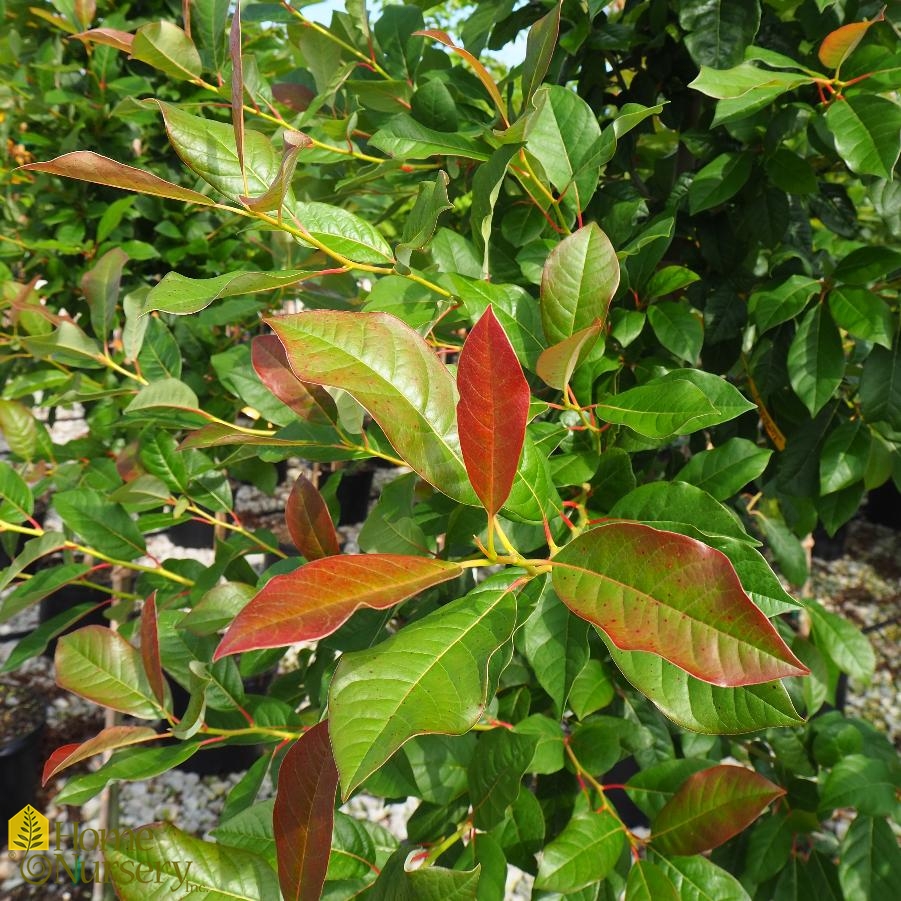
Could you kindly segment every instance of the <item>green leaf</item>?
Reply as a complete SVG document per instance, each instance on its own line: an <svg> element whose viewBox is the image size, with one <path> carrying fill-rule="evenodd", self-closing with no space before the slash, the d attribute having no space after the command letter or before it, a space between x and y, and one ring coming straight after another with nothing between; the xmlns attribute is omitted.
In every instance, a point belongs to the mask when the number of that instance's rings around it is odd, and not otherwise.
<svg viewBox="0 0 901 901"><path fill-rule="evenodd" d="M791 855L793 840L793 830L790 822L785 815L776 814L761 819L749 834L745 873L752 881L759 883L765 882L778 874L788 862Z"/></svg>
<svg viewBox="0 0 901 901"><path fill-rule="evenodd" d="M601 813L586 812L576 813L561 833L543 849L534 888L541 890L571 893L595 884L605 879L615 866L625 842L624 829L617 817L607 810Z"/></svg>
<svg viewBox="0 0 901 901"><path fill-rule="evenodd" d="M811 298L820 291L821 286L818 281L799 275L792 275L778 286L752 293L748 303L748 315L757 326L761 334L779 324L795 317L805 309Z"/></svg>
<svg viewBox="0 0 901 901"><path fill-rule="evenodd" d="M896 897L901 889L901 851L891 827L885 819L876 819L866 816L856 816L842 841L839 869L839 880L846 899L871 899Z"/></svg>
<svg viewBox="0 0 901 901"><path fill-rule="evenodd" d="M142 663L140 654L120 634L101 626L87 626L61 638L57 646L55 662L57 683L63 688L103 706L144 719L157 719L162 713Z"/></svg>
<svg viewBox="0 0 901 901"><path fill-rule="evenodd" d="M542 272L541 287L541 317L545 335L550 344L556 344L598 322L605 323L610 302L618 287L620 275L619 264L610 241L597 224L589 223L556 245L549 256Z"/></svg>
<svg viewBox="0 0 901 901"><path fill-rule="evenodd" d="M749 153L724 153L717 157L695 174L688 191L689 211L693 215L720 205L734 196L743 187L750 177L752 166L752 159Z"/></svg>
<svg viewBox="0 0 901 901"><path fill-rule="evenodd" d="M542 590L534 610L523 626L517 641L521 642L523 654L535 673L538 683L551 698L557 717L562 716L573 683L588 661L588 623L572 614L556 596L548 583Z"/></svg>
<svg viewBox="0 0 901 901"><path fill-rule="evenodd" d="M444 171L438 173L434 182L423 181L420 185L414 206L405 222L401 242L396 249L398 260L409 266L412 252L422 250L427 247L435 233L440 216L445 211L454 208L448 199L447 188L450 179Z"/></svg>
<svg viewBox="0 0 901 901"><path fill-rule="evenodd" d="M843 422L831 432L823 445L820 457L820 480L821 494L825 495L836 492L855 484L864 478L870 451L871 439L869 429L861 424L860 420L848 421Z"/></svg>
<svg viewBox="0 0 901 901"><path fill-rule="evenodd" d="M773 451L759 447L754 442L741 438L730 438L718 447L695 454L677 475L676 479L690 483L702 489L720 501L724 501L738 493L747 484L760 476L765 470Z"/></svg>
<svg viewBox="0 0 901 901"><path fill-rule="evenodd" d="M703 344L704 332L702 319L692 311L687 303L676 301L669 301L651 305L647 312L648 319L655 334L662 345L677 357L691 364L697 361Z"/></svg>
<svg viewBox="0 0 901 901"><path fill-rule="evenodd" d="M825 305L818 305L804 316L792 341L788 355L789 378L793 389L813 417L831 400L841 383L844 373L845 363L841 337Z"/></svg>
<svg viewBox="0 0 901 901"><path fill-rule="evenodd" d="M851 754L836 763L823 782L820 794L820 810L826 817L837 808L854 807L860 816L890 816L896 808L896 794L901 788L896 767L894 775L886 761L873 759L859 754Z"/></svg>
<svg viewBox="0 0 901 901"><path fill-rule="evenodd" d="M653 299L671 294L681 290L691 284L696 282L701 278L696 273L682 266L670 265L659 270L651 277L644 290L644 298Z"/></svg>
<svg viewBox="0 0 901 901"><path fill-rule="evenodd" d="M497 149L486 162L478 168L473 179L471 215L472 237L483 257L482 272L486 279L490 277L490 259L492 220L495 206L501 187L506 176L508 166L519 149L519 145L511 144Z"/></svg>
<svg viewBox="0 0 901 901"><path fill-rule="evenodd" d="M409 848L402 847L388 860L376 881L366 893L366 901L476 901L481 869L478 864L472 871L456 871L433 865L408 871L404 864L409 855Z"/></svg>
<svg viewBox="0 0 901 901"><path fill-rule="evenodd" d="M597 345L597 341L603 332L603 324L598 320L596 323L580 331L543 351L537 361L536 369L540 377L550 386L562 391L568 385L573 373L577 367Z"/></svg>
<svg viewBox="0 0 901 901"><path fill-rule="evenodd" d="M813 83L813 78L797 72L782 72L758 67L748 60L730 68L711 67L706 65L701 65L699 74L688 86L710 97L722 100L734 100L742 97L751 100L758 96L766 98L761 105L765 105L780 94L804 84Z"/></svg>
<svg viewBox="0 0 901 901"><path fill-rule="evenodd" d="M328 636L338 629L360 607L383 610L434 586L459 576L462 571L458 564L426 557L394 555L331 555L311 562L299 568L270 579L235 619L215 653L214 660L239 652L282 646ZM304 605L298 605L296 599L299 595L304 597Z"/></svg>
<svg viewBox="0 0 901 901"><path fill-rule="evenodd" d="M852 171L858 175L871 175L888 180L892 180L894 168L901 152L901 107L896 103L883 97L865 94L855 95L833 102L825 113L826 125L834 136L838 153Z"/></svg>
<svg viewBox="0 0 901 901"><path fill-rule="evenodd" d="M283 343L293 372L302 381L345 389L373 416L401 457L427 481L455 500L474 505L477 501L466 473L459 444L455 413L458 396L455 381L421 336L392 316L379 313L338 313L318 311L281 317L268 321Z"/></svg>
<svg viewBox="0 0 901 901"><path fill-rule="evenodd" d="M863 288L848 286L838 286L830 291L828 300L830 311L836 324L856 337L878 344L887 349L891 349L893 338L893 324L891 312L886 302L873 293Z"/></svg>
<svg viewBox="0 0 901 901"><path fill-rule="evenodd" d="M689 33L685 37L685 44L694 61L699 65L705 65L720 69L736 65L742 60L745 50L753 41L760 24L760 5L758 0L693 0L679 6L679 24Z"/></svg>
<svg viewBox="0 0 901 901"><path fill-rule="evenodd" d="M146 295L140 305L140 316L157 310L178 315L185 315L198 312L219 299L274 290L297 284L319 274L304 269L272 272L241 271L213 277L197 279L187 277L175 272L169 272Z"/></svg>
<svg viewBox="0 0 901 901"><path fill-rule="evenodd" d="M356 262L384 265L394 263L394 257L389 245L377 229L361 217L340 207L318 202L288 201L286 208L295 226L331 250Z"/></svg>
<svg viewBox="0 0 901 901"><path fill-rule="evenodd" d="M189 168L210 185L235 202L243 194L264 194L275 179L279 169L279 163L270 140L258 132L247 130L244 137L244 168L240 164L234 131L231 125L191 115L176 106L156 101L162 113L169 140L178 155Z"/></svg>
<svg viewBox="0 0 901 901"><path fill-rule="evenodd" d="M143 536L135 523L120 505L109 502L99 492L86 488L57 492L53 497L53 505L65 525L91 545L108 556L127 561L133 560L147 552Z"/></svg>
<svg viewBox="0 0 901 901"><path fill-rule="evenodd" d="M86 297L90 311L91 322L95 335L105 341L115 323L115 312L118 301L122 272L124 266L129 256L119 248L113 248L101 257L99 261L82 278L81 287Z"/></svg>
<svg viewBox="0 0 901 901"><path fill-rule="evenodd" d="M276 843L273 834L273 815L274 799L256 803L234 814L223 813L220 818L220 825L211 831L211 835L220 844L253 852L263 857L274 869L277 865ZM267 758L260 758L264 763L268 763Z"/></svg>
<svg viewBox="0 0 901 901"><path fill-rule="evenodd" d="M521 87L524 107L541 84L548 70L554 53L559 30L562 4L555 4L550 12L534 22L529 31L527 38L525 59L522 66Z"/></svg>
<svg viewBox="0 0 901 901"><path fill-rule="evenodd" d="M74 323L64 319L57 329L50 334L25 338L23 342L30 352L40 359L51 359L58 363L79 368L99 368L103 365L99 360L102 355L100 346Z"/></svg>
<svg viewBox="0 0 901 901"><path fill-rule="evenodd" d="M462 734L476 724L489 701L488 666L495 654L510 640L515 623L516 605L509 577L491 578L466 596L409 625L373 649L345 654L339 663L329 691L330 733L341 780L342 795L346 796L413 736L434 732Z"/></svg>
<svg viewBox="0 0 901 901"><path fill-rule="evenodd" d="M131 47L131 57L154 67L172 78L190 81L196 81L202 70L202 64L194 43L182 29L167 20L141 26L136 32Z"/></svg>
<svg viewBox="0 0 901 901"><path fill-rule="evenodd" d="M519 733L504 729L496 729L483 736L478 743L467 773L469 794L473 810L473 823L477 828L485 830L493 828L503 820L509 807L514 803L521 790L521 780L535 753L538 740L535 735Z"/></svg>
<svg viewBox="0 0 901 901"><path fill-rule="evenodd" d="M285 901L319 901L325 881L332 839L332 831L338 775L329 740L327 720L308 729L290 748L279 767L278 785L273 812L273 829L277 849L279 881Z"/></svg>
<svg viewBox="0 0 901 901"><path fill-rule="evenodd" d="M437 131L418 122L407 114L402 113L392 118L373 134L368 143L377 149L398 159L411 160L427 159L432 156L452 156L485 161L489 158L491 151L487 146L481 143L475 135L462 132L451 132Z"/></svg>
<svg viewBox="0 0 901 901"><path fill-rule="evenodd" d="M143 840L134 842L130 848L127 843L120 843L104 852L118 896L123 901L162 901L187 890L200 893L210 901L268 901L279 897L279 885L274 873L262 858L250 852L198 839L167 823L142 827L141 833ZM160 881L147 882L134 878L135 874L155 871L162 875Z"/></svg>
<svg viewBox="0 0 901 901"><path fill-rule="evenodd" d="M30 518L34 510L34 498L31 490L25 481L11 465L0 460L0 520L17 524L21 523ZM2 414L0 414L0 423L2 423Z"/></svg>
<svg viewBox="0 0 901 901"><path fill-rule="evenodd" d="M195 191L176 185L146 171L120 163L107 157L88 151L74 151L55 158L47 162L29 163L22 168L94 183L164 198L210 206L214 201Z"/></svg>
<svg viewBox="0 0 901 901"><path fill-rule="evenodd" d="M211 69L216 73L220 73L227 59L227 55L224 38L230 5L228 0L193 0L190 19L192 36L196 36L201 49L205 54L204 58L209 60Z"/></svg>
<svg viewBox="0 0 901 901"><path fill-rule="evenodd" d="M777 726L797 726L803 722L781 682L771 682L739 688L723 688L700 681L657 655L649 653L620 651L602 635L614 662L631 684L654 703L666 716L678 725L691 731L707 734L739 734Z"/></svg>
<svg viewBox="0 0 901 901"><path fill-rule="evenodd" d="M779 787L749 768L732 765L719 765L691 775L653 820L651 842L660 853L689 855L697 854L719 846L746 828L775 800L785 794L785 789Z"/></svg>
<svg viewBox="0 0 901 901"><path fill-rule="evenodd" d="M179 409L202 414L199 400L193 390L185 383L175 378L165 378L152 382L142 388L124 410L126 414L148 409L162 408Z"/></svg>
<svg viewBox="0 0 901 901"><path fill-rule="evenodd" d="M712 421L717 421L718 411L702 390L687 379L670 380L662 391L662 379L658 378L627 390L597 404L596 409L597 415L604 421L627 426L641 435L651 438L664 438L691 433L705 427Z"/></svg>
<svg viewBox="0 0 901 901"><path fill-rule="evenodd" d="M48 531L40 536L33 538L26 542L22 549L8 566L0 571L0 591L6 588L18 574L33 562L64 547L66 543L66 536L59 532L52 532ZM0 622L5 622L5 616L0 614Z"/></svg>
<svg viewBox="0 0 901 901"><path fill-rule="evenodd" d="M65 745L55 750L46 761L42 774L42 785L46 785L49 780L65 769L98 754L159 738L158 734L153 728L132 726L110 726L91 738L79 743Z"/></svg>
<svg viewBox="0 0 901 901"><path fill-rule="evenodd" d="M814 637L817 645L828 655L839 668L861 684L868 684L875 670L875 656L870 642L860 630L846 619L825 609L817 601L807 600L804 604L810 615Z"/></svg>
<svg viewBox="0 0 901 901"><path fill-rule="evenodd" d="M386 553L423 555L429 551L429 542L422 528L414 518L414 493L418 479L415 473L408 473L397 478L384 485L378 500L361 528L358 538L359 547L367 553Z"/></svg>
<svg viewBox="0 0 901 901"><path fill-rule="evenodd" d="M891 350L881 347L874 348L864 363L860 384L860 396L861 408L865 421L872 423L884 422L897 431L901 430L901 342L896 342Z"/></svg>
<svg viewBox="0 0 901 901"><path fill-rule="evenodd" d="M676 887L680 901L751 901L750 897L737 879L705 857L698 855L689 857L653 858Z"/></svg>
<svg viewBox="0 0 901 901"><path fill-rule="evenodd" d="M630 869L627 881L625 901L679 901L679 896L674 886L663 871L649 860L638 860Z"/></svg>
<svg viewBox="0 0 901 901"><path fill-rule="evenodd" d="M0 430L11 452L26 461L31 461L34 457L38 450L40 440L39 427L31 411L20 402L0 399Z"/></svg>
<svg viewBox="0 0 901 901"><path fill-rule="evenodd" d="M553 581L556 592L572 611L602 629L615 644L624 650L648 651L658 655L705 682L725 687L752 685L790 675L802 675L807 673L763 614L746 595L728 558L697 540L636 523L617 523L590 530L569 543L553 559Z"/></svg>

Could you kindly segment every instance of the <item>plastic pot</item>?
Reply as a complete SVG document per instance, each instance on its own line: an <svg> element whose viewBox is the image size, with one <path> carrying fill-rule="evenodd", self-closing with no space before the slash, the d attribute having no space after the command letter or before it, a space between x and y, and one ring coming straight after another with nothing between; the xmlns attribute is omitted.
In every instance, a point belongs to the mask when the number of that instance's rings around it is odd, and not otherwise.
<svg viewBox="0 0 901 901"><path fill-rule="evenodd" d="M60 635L65 635L87 625L99 625L108 626L109 622L103 615L106 603L110 598L109 594L100 590L74 585L67 585L43 599L40 604L39 619L42 624L57 616L70 611L77 606L89 603L96 605L95 608L63 630ZM49 641L43 656L53 659L59 636Z"/></svg>
<svg viewBox="0 0 901 901"><path fill-rule="evenodd" d="M37 805L37 794L41 761L39 745L46 718L46 707L44 699L29 691L27 685L13 680L0 681L0 822L6 822L28 804Z"/></svg>

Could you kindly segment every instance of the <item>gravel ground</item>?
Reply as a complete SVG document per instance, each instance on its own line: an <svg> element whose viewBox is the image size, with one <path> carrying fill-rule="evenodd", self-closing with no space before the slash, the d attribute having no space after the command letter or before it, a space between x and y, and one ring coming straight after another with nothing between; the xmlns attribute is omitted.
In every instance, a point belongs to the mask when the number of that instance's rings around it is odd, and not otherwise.
<svg viewBox="0 0 901 901"><path fill-rule="evenodd" d="M814 558L809 593L828 608L844 615L866 630L876 652L877 673L869 686L850 684L846 712L867 719L889 735L897 746L901 741L901 701L898 690L898 645L901 615L901 533L858 520L850 525L844 556L831 562ZM191 834L204 835L216 824L227 793L242 775L206 776L175 770L147 782L123 784L120 789L120 825L134 826L160 819L172 820ZM82 740L103 727L103 715L94 705L60 691L53 682L52 664L42 658L29 662L20 672L29 689L46 695L50 703L48 725L41 748L42 759L60 744ZM416 802L389 806L376 799L358 795L344 807L350 814L379 822L399 838L405 837L405 823ZM0 901L17 901L21 898L71 899L79 900L90 896L48 886L33 891L22 885L14 865L5 854L0 857ZM52 820L69 821L70 816L80 816L85 825L97 825L101 807L96 798L81 809L56 808L52 797L64 781L60 777L38 799ZM262 502L252 492L240 498L243 505L282 538L278 508L285 498ZM507 891L507 899L527 899L531 892L530 876L511 870ZM160 557L190 555L203 559L204 551L173 548L163 536L153 536L152 553ZM36 610L31 609L0 627L0 635L30 628L36 623ZM357 551L355 526L340 528L346 551ZM0 662L14 645L0 642ZM373 491L377 491L385 476L379 476Z"/></svg>

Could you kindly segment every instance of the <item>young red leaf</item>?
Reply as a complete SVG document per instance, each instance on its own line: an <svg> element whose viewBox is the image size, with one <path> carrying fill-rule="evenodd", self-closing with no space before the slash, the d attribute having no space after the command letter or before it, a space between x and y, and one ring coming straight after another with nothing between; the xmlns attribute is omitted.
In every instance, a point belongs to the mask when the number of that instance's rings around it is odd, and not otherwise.
<svg viewBox="0 0 901 901"><path fill-rule="evenodd" d="M460 399L457 405L457 420L461 449L465 466L474 490L491 517L503 506L510 492L517 470L523 445L528 417L530 390L512 346L489 305L468 336L459 358L457 381Z"/></svg>
<svg viewBox="0 0 901 901"><path fill-rule="evenodd" d="M655 849L663 854L694 855L719 846L746 828L776 799L784 795L786 791L754 771L740 766L720 765L692 774L663 808L654 820L651 840Z"/></svg>
<svg viewBox="0 0 901 901"><path fill-rule="evenodd" d="M309 729L287 752L279 769L278 784L273 813L273 827L276 846L279 882L285 901L316 901L320 898L330 855L338 774L329 739L327 721L323 721Z"/></svg>
<svg viewBox="0 0 901 901"><path fill-rule="evenodd" d="M134 37L132 33L110 28L97 28L75 34L71 36L87 44L91 43L109 46L127 53L131 53Z"/></svg>
<svg viewBox="0 0 901 901"><path fill-rule="evenodd" d="M333 634L358 608L386 609L428 588L454 578L463 571L457 564L424 557L383 554L330 556L311 562L294 571L271 579L240 613L227 631L214 656L214 660L239 652L282 646L305 640L314 640Z"/></svg>
<svg viewBox="0 0 901 901"><path fill-rule="evenodd" d="M212 205L214 201L197 192L169 182L149 172L124 164L90 151L74 151L45 162L26 163L22 168L128 190L140 193L204 205Z"/></svg>
<svg viewBox="0 0 901 901"><path fill-rule="evenodd" d="M295 546L308 561L340 554L339 539L324 499L313 483L301 474L293 486L286 505L286 524Z"/></svg>
<svg viewBox="0 0 901 901"><path fill-rule="evenodd" d="M846 24L833 31L824 38L818 52L819 58L823 65L837 70L856 48L872 25L884 19L884 8L873 20Z"/></svg>
<svg viewBox="0 0 901 901"><path fill-rule="evenodd" d="M581 359L593 348L602 331L602 325L600 321L579 331L562 341L544 350L537 360L536 373L550 386L562 391L569 382L573 372Z"/></svg>
<svg viewBox="0 0 901 901"><path fill-rule="evenodd" d="M167 687L163 674L160 653L155 598L155 591L145 600L141 614L140 631L141 638L140 651L145 670L154 695L164 709L167 707Z"/></svg>
<svg viewBox="0 0 901 901"><path fill-rule="evenodd" d="M807 668L795 657L769 621L746 594L728 557L696 539L637 523L617 522L587 531L566 546L553 558L553 585L559 596L573 612L599 627L620 650L653 652L704 682L727 687L745 686L808 673Z"/></svg>
<svg viewBox="0 0 901 901"><path fill-rule="evenodd" d="M291 371L285 350L279 338L274 335L256 336L251 343L251 360L253 367L260 379L275 396L297 413L302 420L313 423L332 424L337 418L337 412L334 400L321 386L304 383Z"/></svg>
<svg viewBox="0 0 901 901"><path fill-rule="evenodd" d="M104 752L157 739L161 736L152 727L114 726L105 729L92 738L83 742L64 745L57 749L50 755L45 764L42 777L42 784L46 785L48 781L60 772L77 763Z"/></svg>

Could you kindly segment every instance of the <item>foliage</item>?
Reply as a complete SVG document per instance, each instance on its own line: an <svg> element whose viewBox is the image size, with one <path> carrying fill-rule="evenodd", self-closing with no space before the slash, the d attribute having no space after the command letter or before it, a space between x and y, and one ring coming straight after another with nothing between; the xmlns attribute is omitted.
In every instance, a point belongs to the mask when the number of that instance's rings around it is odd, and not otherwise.
<svg viewBox="0 0 901 901"><path fill-rule="evenodd" d="M867 3L844 22L832 2L551 4L478 3L455 40L429 23L418 6L386 6L371 22L364 3L351 0L326 29L287 4L189 3L190 22L56 3L56 13L9 5L17 23L4 40L28 66L5 74L5 97L50 159L14 171L5 209L18 255L3 288L1 427L16 463L0 465L2 532L23 542L2 574L4 619L67 583L90 586L112 566L108 614L117 628L90 625L60 639L55 660L61 686L165 731L121 724L49 758L46 778L102 752L115 752L98 770L69 779L57 801L81 804L111 781L148 778L215 744L259 741L266 753L230 795L213 844L160 826L146 861L194 858L208 892L270 899L277 880L285 898L502 898L507 862L535 874L536 898L711 897L869 897L898 888L901 870L888 819L897 813L898 756L870 725L825 710L841 671L863 684L872 672L872 651L854 627L810 601L792 599L758 549L763 536L784 576L801 588L807 571L799 539L820 522L832 533L854 514L866 489L901 477L896 166L901 146L896 25ZM360 554L340 554L334 488L302 476L287 505L287 528L301 556L284 553L271 533L246 528L233 509L232 479L272 485L273 463L290 455L332 466L372 459L400 467L360 530ZM147 533L190 516L219 525L214 564L145 559ZM404 843L334 807L360 790L390 799L420 798ZM86 406L89 436L55 445L40 415L77 402ZM499 76L478 58L528 28L526 61ZM18 645L9 665L18 665L87 612L83 607L43 626ZM259 696L244 681L274 668L290 645L299 661ZM624 822L622 791L652 824L647 840ZM78 34L77 61L47 74L64 49L57 33ZM841 842L823 824L845 806L857 813ZM259 577L246 558L263 549L280 558ZM606 774L626 759L638 770L624 785ZM174 710L169 679L190 692L187 710ZM267 773L279 787L274 804L256 800ZM59 525L46 527L35 504L47 498ZM79 127L59 135L62 105ZM303 311L274 316L288 297ZM150 140L161 125L172 153Z"/></svg>

